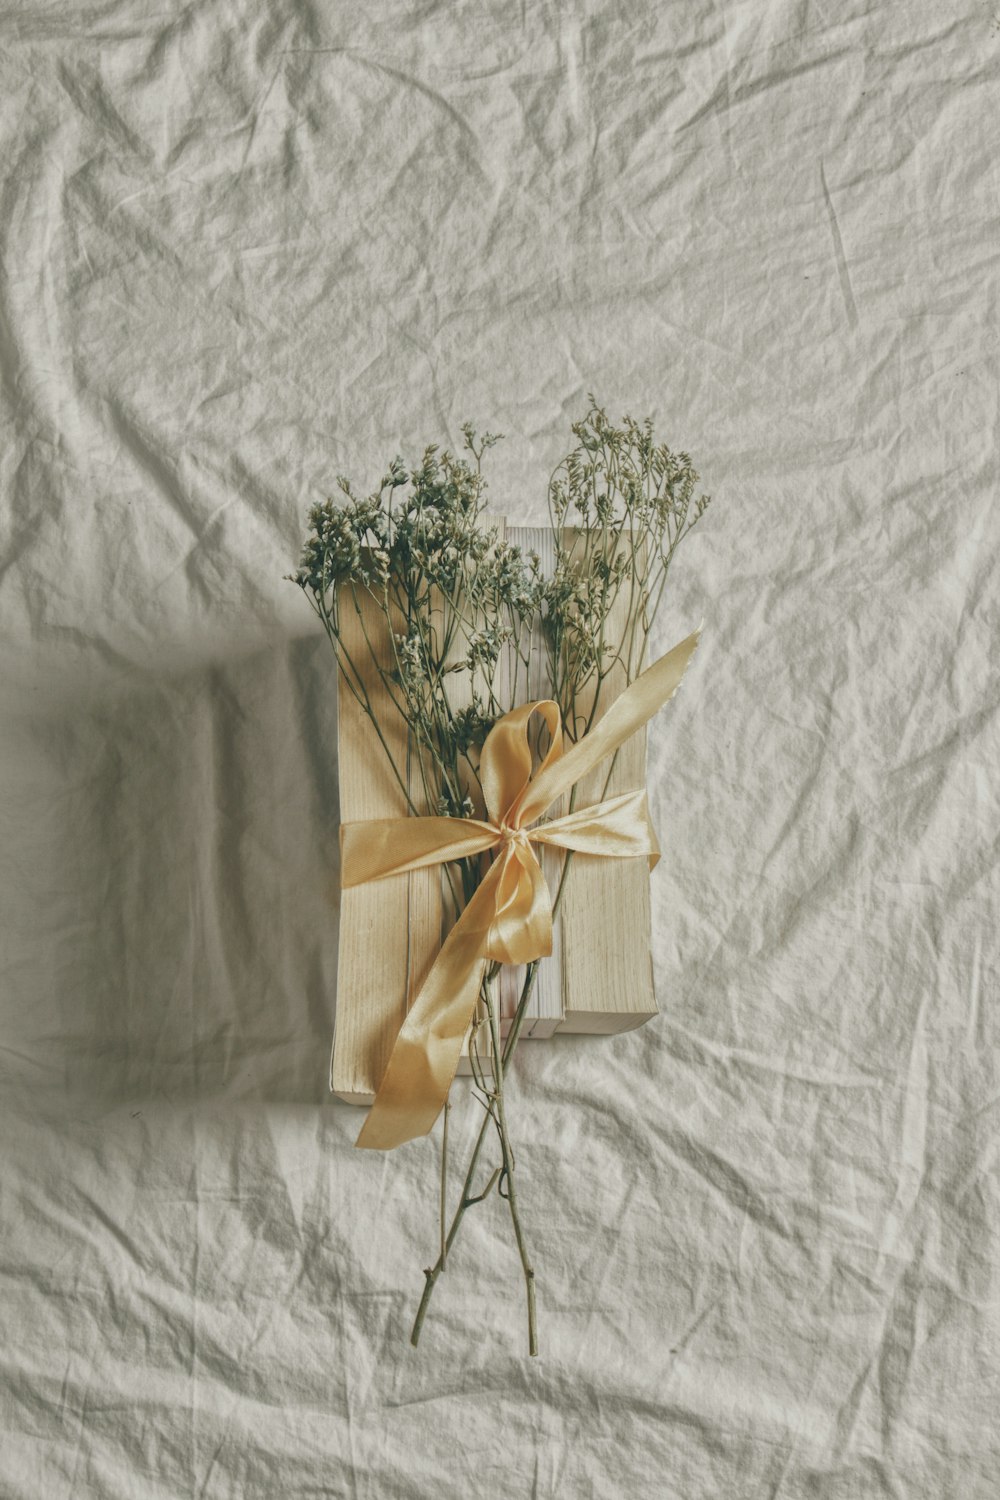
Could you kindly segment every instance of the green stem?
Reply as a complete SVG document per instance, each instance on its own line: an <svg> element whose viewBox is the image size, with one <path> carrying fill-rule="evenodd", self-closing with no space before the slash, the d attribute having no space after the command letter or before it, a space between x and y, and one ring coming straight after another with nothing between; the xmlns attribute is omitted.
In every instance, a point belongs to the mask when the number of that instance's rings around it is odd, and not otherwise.
<svg viewBox="0 0 1000 1500"><path fill-rule="evenodd" d="M535 1273L530 1263L517 1205L514 1158L506 1122L503 1085L505 1068L500 1046L499 1023L492 987L488 985L486 989L488 1014L492 1041L495 1116L500 1140L503 1165L502 1176L506 1183L506 1196L511 1216L512 1225L525 1280L527 1305L529 1355L536 1356L538 1351L535 1294Z"/></svg>
<svg viewBox="0 0 1000 1500"><path fill-rule="evenodd" d="M440 1198L440 1257L443 1269L446 1262L447 1249L446 1234L447 1188L448 1142L448 1130L450 1110L450 1099L445 1101L443 1116Z"/></svg>

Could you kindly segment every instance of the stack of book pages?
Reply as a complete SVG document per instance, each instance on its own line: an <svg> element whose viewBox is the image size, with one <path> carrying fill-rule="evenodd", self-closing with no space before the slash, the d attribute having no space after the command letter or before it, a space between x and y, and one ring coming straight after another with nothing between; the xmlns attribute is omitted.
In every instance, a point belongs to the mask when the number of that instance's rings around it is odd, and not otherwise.
<svg viewBox="0 0 1000 1500"><path fill-rule="evenodd" d="M363 1105L372 1102L401 1023L454 918L454 907L443 870L437 867L341 890L335 1029L330 1072L330 1087L342 1100ZM649 871L645 858L622 860L574 854L554 927L553 954L540 963L521 1035L536 1040L562 1033L614 1034L637 1027L656 1014L651 959ZM407 800L364 707L343 679L338 693L338 768L341 821L408 816ZM392 647L384 616L373 602L359 595L359 610L342 609L343 645L355 665L396 766L407 767L408 796L419 812L430 812L417 778L403 718L394 711L371 656L388 668ZM605 763L577 784L577 808L644 785L646 742L643 730L621 747L609 779ZM554 567L555 537L550 528L505 527L507 542L538 553L547 571ZM509 1028L525 971L504 965L499 980L504 1033ZM532 668L523 699L549 696L544 641L531 652ZM558 849L539 848L543 870L553 895L558 888L564 855ZM615 667L604 683L598 717L625 685L624 669ZM475 1033L478 1056L488 1058L488 1028L480 1025ZM471 1072L467 1038L459 1073ZM455 702L460 672L451 675L450 696Z"/></svg>

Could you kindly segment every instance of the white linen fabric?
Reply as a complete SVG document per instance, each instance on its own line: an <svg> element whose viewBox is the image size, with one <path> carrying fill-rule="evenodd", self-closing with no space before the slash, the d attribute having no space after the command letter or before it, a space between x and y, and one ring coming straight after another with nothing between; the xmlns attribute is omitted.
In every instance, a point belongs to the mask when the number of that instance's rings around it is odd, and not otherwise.
<svg viewBox="0 0 1000 1500"><path fill-rule="evenodd" d="M1000 22L992 7L807 3L340 5L243 0L233 6L7 0L0 17L0 481L0 977L0 1495L6 1500L331 1497L748 1500L992 1500L1000 1491L1000 1079L997 1007L998 240ZM518 1060L512 1110L526 1228L538 1273L541 1357L526 1359L522 1285L501 1201L471 1211L415 1352L407 1334L436 1238L437 1136L384 1157L352 1149L361 1116L326 1093L336 987L338 871L333 653L287 573L296 565L308 507L345 474L370 487L395 453L458 442L463 419L508 434L489 459L492 507L533 524L589 391L694 456L714 505L677 557L656 644L663 650L705 618L704 641L682 692L651 730L649 790L665 856L653 877L658 1019L626 1037L526 1044ZM473 1139L479 1106L460 1089L452 1123L456 1162Z"/></svg>

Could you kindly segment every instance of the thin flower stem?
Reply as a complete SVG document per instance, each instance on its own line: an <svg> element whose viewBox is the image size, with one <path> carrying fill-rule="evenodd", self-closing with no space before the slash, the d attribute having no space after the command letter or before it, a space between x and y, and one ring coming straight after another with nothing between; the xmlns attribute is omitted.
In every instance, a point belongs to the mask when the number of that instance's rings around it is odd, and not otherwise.
<svg viewBox="0 0 1000 1500"><path fill-rule="evenodd" d="M472 1185L490 1126L495 1123L492 1109L488 1108L473 1146L463 1185L462 1192L443 1246L435 1266L425 1269L425 1284L411 1334L411 1345L417 1347L433 1290L446 1264L446 1258L458 1234L466 1211L475 1204L484 1201L499 1180L503 1169L496 1168L482 1193L473 1196ZM515 1026L518 1032L533 988L537 962L529 965L511 1032L516 1046ZM500 1058L501 1071L506 1067L511 1049L511 1036Z"/></svg>
<svg viewBox="0 0 1000 1500"><path fill-rule="evenodd" d="M498 1016L491 983L486 985L486 991L493 1057L495 1115L500 1141L503 1164L502 1178L506 1183L506 1194L515 1238L522 1266L526 1287L529 1355L534 1356L538 1353L535 1290L535 1274L530 1262L517 1205L515 1165L506 1119L503 1083L505 1069L501 1053Z"/></svg>
<svg viewBox="0 0 1000 1500"><path fill-rule="evenodd" d="M440 1257L443 1269L446 1262L447 1249L446 1236L447 1193L448 1143L448 1134L449 1118L451 1106L449 1098L444 1104L443 1119L441 1163L440 1206Z"/></svg>

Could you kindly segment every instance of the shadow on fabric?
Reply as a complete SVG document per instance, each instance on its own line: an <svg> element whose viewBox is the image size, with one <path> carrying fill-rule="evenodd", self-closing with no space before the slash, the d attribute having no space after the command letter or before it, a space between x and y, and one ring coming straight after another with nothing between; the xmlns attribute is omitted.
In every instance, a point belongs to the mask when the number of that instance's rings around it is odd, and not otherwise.
<svg viewBox="0 0 1000 1500"><path fill-rule="evenodd" d="M335 679L329 644L313 636L181 675L145 675L134 685L58 712L6 720L0 741L4 807L0 878L8 912L0 1005L0 1080L98 1106L146 1098L323 1102L328 1095L328 1058L334 1020L338 885Z"/></svg>

